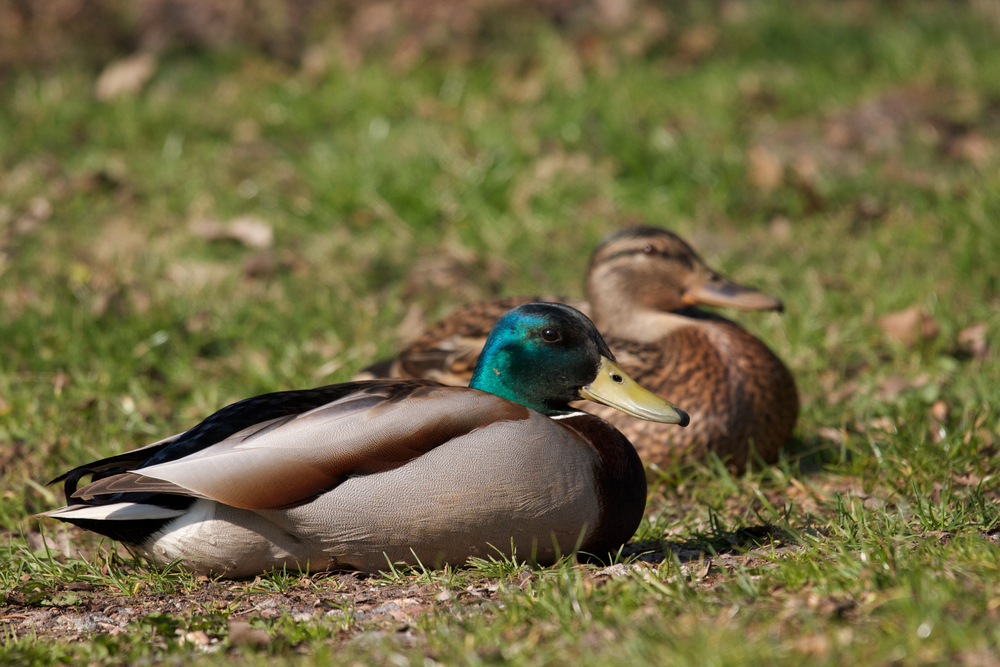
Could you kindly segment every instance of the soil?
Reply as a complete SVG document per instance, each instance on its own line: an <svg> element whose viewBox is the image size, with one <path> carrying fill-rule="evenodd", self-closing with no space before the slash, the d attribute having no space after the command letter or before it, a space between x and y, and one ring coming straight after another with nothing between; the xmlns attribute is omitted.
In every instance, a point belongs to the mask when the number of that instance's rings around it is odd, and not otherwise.
<svg viewBox="0 0 1000 667"><path fill-rule="evenodd" d="M26 574L24 587L16 587L0 600L0 644L28 634L67 642L88 641L97 635L118 635L130 631L130 624L147 623L210 650L240 644L266 644L274 639L262 630L249 627L250 621L288 615L294 622L327 622L339 640L380 638L390 633L406 645L420 641L414 629L419 616L434 610L458 615L486 613L503 605L503 599L512 587L524 589L545 572L526 567L504 582L497 578L469 577L458 587L450 588L437 583L406 586L387 585L385 578L358 573L326 573L299 577L285 591L267 590L275 584L261 579L234 581L198 577L195 588L171 594L121 591L111 580L106 584L55 581L43 589ZM761 550L710 557L703 551L669 543L635 542L626 545L624 556L639 556L635 562L586 571L597 587L614 578L634 573L650 577L669 549L683 564L680 575L697 586L710 588L729 578L729 573L740 565L746 568L774 566L773 555L763 559ZM178 623L173 619L198 618L218 618L205 624L207 630L183 631L175 626L189 627L198 623ZM85 537L70 529L69 542ZM29 534L28 543L41 542L38 534ZM216 633L228 624L228 633L212 636L213 625ZM779 554L799 547L780 547Z"/></svg>

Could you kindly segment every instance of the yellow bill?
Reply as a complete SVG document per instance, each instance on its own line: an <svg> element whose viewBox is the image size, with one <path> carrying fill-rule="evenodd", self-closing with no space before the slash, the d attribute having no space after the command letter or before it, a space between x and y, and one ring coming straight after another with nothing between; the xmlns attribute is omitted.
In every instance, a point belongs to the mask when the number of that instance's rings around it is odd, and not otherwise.
<svg viewBox="0 0 1000 667"><path fill-rule="evenodd" d="M640 386L615 362L602 355L602 362L597 376L591 383L580 390L581 397L613 407L625 413L638 418L655 422L675 424L686 426L690 420L688 414L662 398Z"/></svg>

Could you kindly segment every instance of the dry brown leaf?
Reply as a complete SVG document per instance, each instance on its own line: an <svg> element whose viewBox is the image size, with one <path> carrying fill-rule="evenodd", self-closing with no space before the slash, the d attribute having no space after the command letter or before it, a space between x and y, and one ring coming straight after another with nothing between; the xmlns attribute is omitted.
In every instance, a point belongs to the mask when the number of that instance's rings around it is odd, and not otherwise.
<svg viewBox="0 0 1000 667"><path fill-rule="evenodd" d="M206 218L196 217L189 220L189 230L196 236L207 239L214 240L224 237L224 227L223 223L217 220Z"/></svg>
<svg viewBox="0 0 1000 667"><path fill-rule="evenodd" d="M273 230L268 223L257 218L249 216L243 216L226 223L214 219L195 217L189 223L189 229L196 236L211 240L218 240L227 239L239 241L248 247L262 249L270 247L273 243Z"/></svg>
<svg viewBox="0 0 1000 667"><path fill-rule="evenodd" d="M140 53L114 62L107 66L98 79L95 85L95 95L98 100L106 101L123 96L136 95L155 73L157 66L157 59L151 53Z"/></svg>
<svg viewBox="0 0 1000 667"><path fill-rule="evenodd" d="M978 359L985 358L989 351L989 347L986 336L987 330L987 323L978 323L962 330L959 334L957 340L960 350Z"/></svg>
<svg viewBox="0 0 1000 667"><path fill-rule="evenodd" d="M984 136L977 132L971 132L954 140L948 147L947 155L952 158L966 161L980 168L987 166L992 158L994 152L992 143Z"/></svg>
<svg viewBox="0 0 1000 667"><path fill-rule="evenodd" d="M310 80L317 81L321 79L326 73L329 67L330 54L328 52L326 47L322 45L314 45L307 48L302 57L301 65L303 74Z"/></svg>
<svg viewBox="0 0 1000 667"><path fill-rule="evenodd" d="M39 227L51 217L53 213L53 207L49 200L44 197L36 196L31 199L28 205L27 211L16 220L13 226L13 231L17 234L24 234L32 232Z"/></svg>
<svg viewBox="0 0 1000 667"><path fill-rule="evenodd" d="M540 100L547 90L547 82L543 73L539 68L535 68L521 76L515 76L511 74L502 74L499 78L498 84L499 90L507 99L522 104L531 104Z"/></svg>
<svg viewBox="0 0 1000 667"><path fill-rule="evenodd" d="M229 621L229 641L232 646L251 646L262 647L267 646L270 642L270 638L266 631L256 628L252 628L247 622L241 621Z"/></svg>
<svg viewBox="0 0 1000 667"><path fill-rule="evenodd" d="M199 646L207 646L210 642L208 635L202 630L198 630L191 632L187 632L185 635L185 640L189 643Z"/></svg>
<svg viewBox="0 0 1000 667"><path fill-rule="evenodd" d="M831 392L840 382L841 378L841 374L835 370L831 369L827 369L820 374L818 380L820 386L825 393ZM827 335L827 345L831 347L836 344L836 337L832 338L829 329Z"/></svg>
<svg viewBox="0 0 1000 667"><path fill-rule="evenodd" d="M885 506L885 501L879 498L872 496L867 496L863 501L863 508L871 510L876 510L881 508Z"/></svg>
<svg viewBox="0 0 1000 667"><path fill-rule="evenodd" d="M879 389L880 397L885 400L893 400L905 391L911 389L917 389L925 386L931 382L933 378L928 373L922 373L911 379L909 379L899 376L890 376L882 380L879 384Z"/></svg>
<svg viewBox="0 0 1000 667"><path fill-rule="evenodd" d="M889 338L907 347L913 347L917 342L933 340L938 334L940 330L934 318L920 306L914 305L903 310L885 315L878 320L879 326Z"/></svg>
<svg viewBox="0 0 1000 667"><path fill-rule="evenodd" d="M272 251L268 250L264 250L248 255L243 263L243 272L246 277L251 278L262 278L272 276L276 274L278 267L278 263Z"/></svg>
<svg viewBox="0 0 1000 667"><path fill-rule="evenodd" d="M769 227L770 236L778 243L785 244L792 240L792 226L790 220L785 216L777 216L771 220Z"/></svg>
<svg viewBox="0 0 1000 667"><path fill-rule="evenodd" d="M48 220L53 215L53 207L49 200L44 197L36 196L31 199L28 206L28 214L37 220L42 221Z"/></svg>
<svg viewBox="0 0 1000 667"><path fill-rule="evenodd" d="M997 658L991 649L962 649L953 660L955 660L954 664L964 667L996 667L997 663Z"/></svg>
<svg viewBox="0 0 1000 667"><path fill-rule="evenodd" d="M416 65L424 51L424 43L417 35L409 35L400 39L392 56L389 61L391 69L396 72L406 72L412 69Z"/></svg>
<svg viewBox="0 0 1000 667"><path fill-rule="evenodd" d="M817 657L825 655L830 651L831 645L830 639L824 635L816 634L803 636L794 642L793 647L796 652Z"/></svg>
<svg viewBox="0 0 1000 667"><path fill-rule="evenodd" d="M855 216L860 220L864 220L868 221L878 219L884 216L886 212L885 206L874 196L863 196L855 202L854 207Z"/></svg>
<svg viewBox="0 0 1000 667"><path fill-rule="evenodd" d="M601 24L612 30L619 30L629 23L634 13L635 9L633 0L595 0L594 4Z"/></svg>
<svg viewBox="0 0 1000 667"><path fill-rule="evenodd" d="M829 427L821 427L816 430L816 435L820 438L831 441L838 444L843 444L845 441L845 436L843 430L839 428Z"/></svg>
<svg viewBox="0 0 1000 667"><path fill-rule="evenodd" d="M395 28L399 21L399 9L391 2L375 2L362 6L354 16L349 34L363 44L368 44L379 41L389 35Z"/></svg>
<svg viewBox="0 0 1000 667"><path fill-rule="evenodd" d="M688 29L681 34L678 40L678 55L683 59L691 61L696 60L708 54L715 46L718 40L718 31L712 24L702 24Z"/></svg>
<svg viewBox="0 0 1000 667"><path fill-rule="evenodd" d="M963 476L952 475L952 479L956 482L962 485L971 487L978 486L983 480L983 478L971 473Z"/></svg>
<svg viewBox="0 0 1000 667"><path fill-rule="evenodd" d="M970 6L981 18L995 29L1000 31L1000 5L993 0L972 0ZM994 660L987 663L991 665L995 665L996 661Z"/></svg>
<svg viewBox="0 0 1000 667"><path fill-rule="evenodd" d="M264 221L250 216L243 216L230 221L227 226L228 237L237 240L250 247L260 249L270 247L273 243L273 231L271 225Z"/></svg>
<svg viewBox="0 0 1000 667"><path fill-rule="evenodd" d="M759 190L763 192L769 192L782 184L784 177L784 168L780 159L764 145L758 144L749 150L747 155L748 167L748 176L752 184Z"/></svg>
<svg viewBox="0 0 1000 667"><path fill-rule="evenodd" d="M840 403L858 393L858 384L855 380L850 380L829 391L826 396L828 404L835 404Z"/></svg>
<svg viewBox="0 0 1000 667"><path fill-rule="evenodd" d="M863 422L856 422L855 426L859 432L865 433L870 430L887 432L892 433L896 433L896 427L894 422L891 417L887 416L871 419L867 424Z"/></svg>
<svg viewBox="0 0 1000 667"><path fill-rule="evenodd" d="M904 391L912 387L911 383L905 378L898 376L891 376L882 380L879 385L879 389L884 398L891 400L895 399Z"/></svg>
<svg viewBox="0 0 1000 667"><path fill-rule="evenodd" d="M627 576L629 572L629 567L623 563L617 563L617 564L604 568L593 573L593 577L602 577L619 578Z"/></svg>

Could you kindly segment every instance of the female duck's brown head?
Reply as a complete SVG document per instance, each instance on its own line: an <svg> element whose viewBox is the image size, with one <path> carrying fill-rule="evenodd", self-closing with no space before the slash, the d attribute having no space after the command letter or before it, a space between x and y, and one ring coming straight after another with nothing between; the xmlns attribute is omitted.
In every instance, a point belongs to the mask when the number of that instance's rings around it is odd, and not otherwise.
<svg viewBox="0 0 1000 667"><path fill-rule="evenodd" d="M618 330L634 328L633 324L647 314L672 312L688 306L701 305L721 306L745 310L782 310L783 306L780 300L754 289L735 283L707 266L690 245L671 231L649 226L636 226L623 229L607 237L595 250L591 258L587 288L594 321L602 331L613 334Z"/></svg>

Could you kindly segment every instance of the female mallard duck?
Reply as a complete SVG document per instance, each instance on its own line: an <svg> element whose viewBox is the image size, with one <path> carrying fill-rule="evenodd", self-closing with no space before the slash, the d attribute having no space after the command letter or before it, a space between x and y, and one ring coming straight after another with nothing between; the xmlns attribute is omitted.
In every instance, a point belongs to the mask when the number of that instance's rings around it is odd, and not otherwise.
<svg viewBox="0 0 1000 667"><path fill-rule="evenodd" d="M380 570L390 563L462 564L470 557L515 552L545 564L574 549L600 556L614 552L632 536L644 512L646 487L642 465L632 445L610 423L569 406L580 397L600 402L641 418L685 425L689 417L672 405L634 383L621 368L591 322L579 312L561 304L529 304L511 310L492 329L468 389L415 380L353 382L308 390L266 394L230 405L184 433L137 450L76 468L53 481L64 481L69 505L44 514L122 541L162 565L178 560L190 570L234 577L250 576L272 568ZM77 491L77 483L92 474L92 483Z"/></svg>
<svg viewBox="0 0 1000 667"><path fill-rule="evenodd" d="M690 407L692 426L682 431L627 419L604 407L586 406L616 426L630 439L645 462L662 465L680 458L703 458L712 451L736 470L744 470L752 448L765 462L773 462L792 433L798 414L799 402L794 380L787 368L764 343L733 322L694 307L699 304L754 310L782 310L780 300L733 282L707 267L691 246L675 234L660 228L640 226L627 228L607 237L592 254L587 286L590 306L575 304L590 315L625 369L645 386L679 404ZM476 303L435 324L396 359L367 368L368 377L422 377L450 384L466 384L489 329L506 309L534 299L523 296Z"/></svg>

